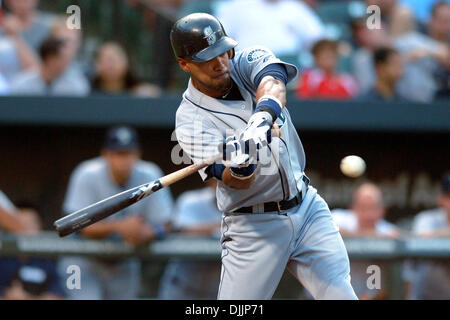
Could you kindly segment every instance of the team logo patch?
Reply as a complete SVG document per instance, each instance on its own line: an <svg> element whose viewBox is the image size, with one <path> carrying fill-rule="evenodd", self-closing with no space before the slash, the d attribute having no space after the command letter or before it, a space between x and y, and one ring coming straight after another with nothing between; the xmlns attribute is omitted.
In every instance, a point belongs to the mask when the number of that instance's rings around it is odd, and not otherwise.
<svg viewBox="0 0 450 320"><path fill-rule="evenodd" d="M258 48L258 49L251 50L247 56L247 61L250 63L254 62L263 57L267 52L266 50Z"/></svg>
<svg viewBox="0 0 450 320"><path fill-rule="evenodd" d="M210 46L216 42L216 36L211 27L212 26L209 26L204 29L204 33L205 37L204 37L207 41Z"/></svg>

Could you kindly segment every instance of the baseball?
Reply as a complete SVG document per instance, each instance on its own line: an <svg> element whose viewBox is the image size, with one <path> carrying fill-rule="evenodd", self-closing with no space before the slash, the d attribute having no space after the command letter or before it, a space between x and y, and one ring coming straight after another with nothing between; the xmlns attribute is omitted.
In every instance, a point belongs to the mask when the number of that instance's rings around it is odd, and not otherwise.
<svg viewBox="0 0 450 320"><path fill-rule="evenodd" d="M366 166L365 162L361 157L354 155L350 155L345 157L341 160L340 167L340 168L343 174L347 176L352 178L356 178L360 176L365 172Z"/></svg>

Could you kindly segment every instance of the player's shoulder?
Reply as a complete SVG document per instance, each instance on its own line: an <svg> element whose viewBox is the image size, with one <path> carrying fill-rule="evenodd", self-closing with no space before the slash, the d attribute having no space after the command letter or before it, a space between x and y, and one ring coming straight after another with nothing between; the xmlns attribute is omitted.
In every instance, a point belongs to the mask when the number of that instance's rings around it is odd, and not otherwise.
<svg viewBox="0 0 450 320"><path fill-rule="evenodd" d="M140 175L144 175L148 177L153 179L161 177L163 175L163 171L162 170L156 163L148 161L143 160L139 160L135 165L135 170L139 172Z"/></svg>
<svg viewBox="0 0 450 320"><path fill-rule="evenodd" d="M198 117L198 107L194 105L192 101L191 100L190 102L186 96L186 91L183 95L183 98L176 112L176 124L180 123L187 122L191 121Z"/></svg>
<svg viewBox="0 0 450 320"><path fill-rule="evenodd" d="M239 62L237 63L244 62L250 64L254 63L259 60L263 58L271 57L271 56L275 57L274 53L268 48L264 46L258 45L253 45L255 46L250 46L237 51L234 58L233 59L234 62Z"/></svg>
<svg viewBox="0 0 450 320"><path fill-rule="evenodd" d="M73 176L78 177L83 177L85 178L90 177L94 178L104 171L106 168L106 164L105 160L101 157L97 157L92 159L86 160L82 162L76 166L73 172Z"/></svg>
<svg viewBox="0 0 450 320"><path fill-rule="evenodd" d="M194 130L197 128L215 128L216 126L211 119L209 114L210 110L208 110L196 104L183 95L183 100L177 110L175 120L176 121L175 126L178 133L181 129Z"/></svg>

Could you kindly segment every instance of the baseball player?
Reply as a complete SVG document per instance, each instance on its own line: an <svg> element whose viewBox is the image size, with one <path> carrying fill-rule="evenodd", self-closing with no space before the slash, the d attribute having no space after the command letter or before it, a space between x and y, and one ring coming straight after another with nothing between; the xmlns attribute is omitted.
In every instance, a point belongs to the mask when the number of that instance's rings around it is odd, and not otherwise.
<svg viewBox="0 0 450 320"><path fill-rule="evenodd" d="M137 185L143 184L163 176L161 169L154 163L145 161L140 159L140 145L137 133L134 129L126 126L119 126L109 129L106 135L101 156L87 160L78 165L71 175L63 207L64 212L70 213ZM141 281L141 263L134 257L123 259L102 259L98 257L79 257L75 256L62 258L59 266L61 274L66 274L68 265L76 265L80 267L82 273L80 290L66 289L69 299L97 300L102 299L134 299L138 297ZM132 246L139 246L164 235L165 230L164 225L169 219L173 204L170 188L156 195L122 210L116 214L83 230L79 236L95 239L106 239L110 241L124 242Z"/></svg>
<svg viewBox="0 0 450 320"><path fill-rule="evenodd" d="M170 38L180 68L190 74L190 80L176 115L176 133L178 141L184 152L195 162L216 156L219 150L223 151L225 161L219 161L198 172L204 180L213 178L218 180L217 203L219 210L223 212L221 245L222 249L222 267L218 299L271 299L286 267L307 289L315 299L357 299L350 283L348 255L337 227L333 222L328 206L312 186L304 173L305 157L303 148L286 106L286 84L297 75L297 68L280 60L269 50L263 47L250 47L238 52L233 49L238 43L227 36L220 22L213 16L202 13L194 13L180 19L173 26Z"/></svg>

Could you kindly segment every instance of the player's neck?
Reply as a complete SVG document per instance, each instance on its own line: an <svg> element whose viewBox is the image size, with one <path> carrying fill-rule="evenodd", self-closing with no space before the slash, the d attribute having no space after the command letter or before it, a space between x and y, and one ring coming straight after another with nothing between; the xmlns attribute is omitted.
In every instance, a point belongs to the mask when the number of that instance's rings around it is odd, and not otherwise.
<svg viewBox="0 0 450 320"><path fill-rule="evenodd" d="M124 186L126 185L129 178L129 176L126 176L120 175L116 173L111 170L110 171L110 176L113 182L120 186Z"/></svg>

